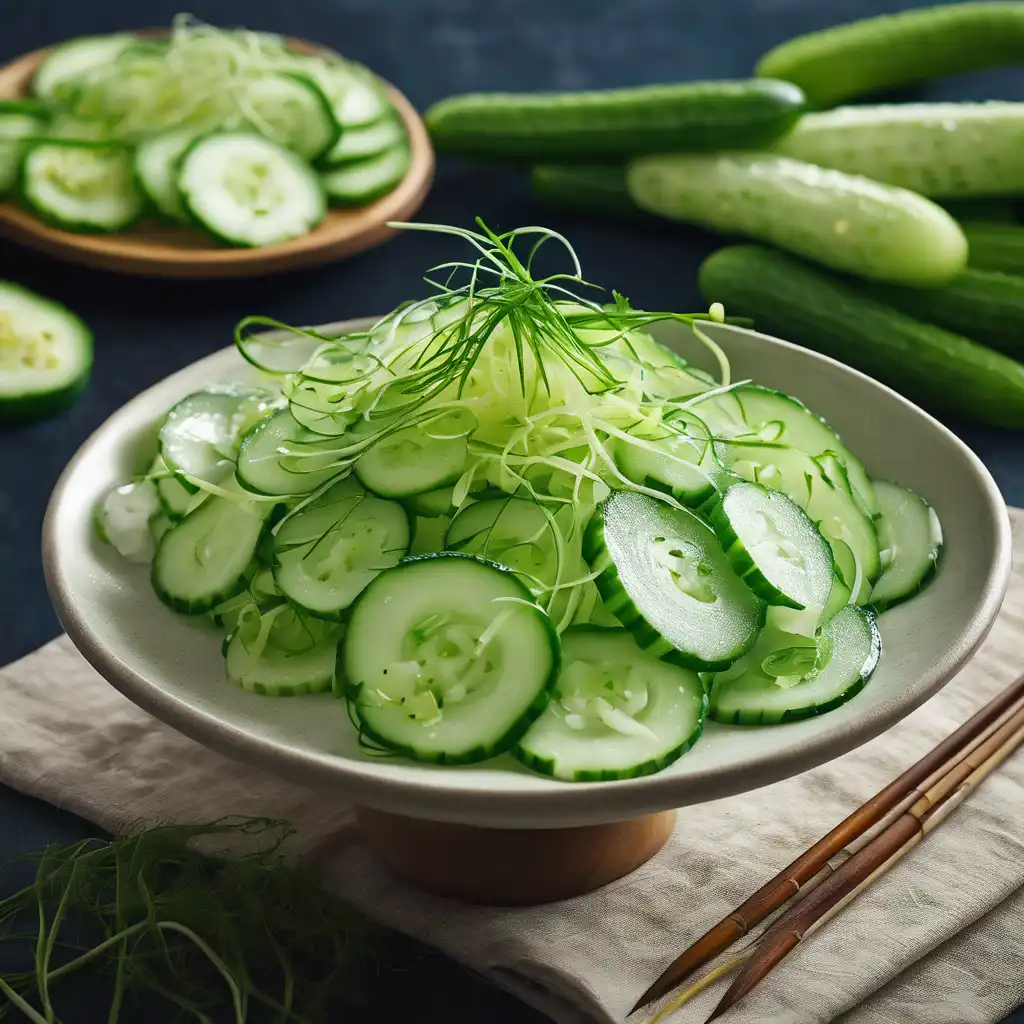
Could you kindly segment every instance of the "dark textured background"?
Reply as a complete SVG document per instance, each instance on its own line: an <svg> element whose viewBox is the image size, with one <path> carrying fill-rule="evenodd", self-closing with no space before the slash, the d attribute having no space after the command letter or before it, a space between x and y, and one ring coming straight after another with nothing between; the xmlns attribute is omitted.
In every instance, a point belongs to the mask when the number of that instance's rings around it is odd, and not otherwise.
<svg viewBox="0 0 1024 1024"><path fill-rule="evenodd" d="M746 76L763 50L797 33L913 4L875 0L628 0L520 0L513 4L458 0L208 0L189 9L205 21L285 32L325 43L367 64L399 86L419 109L450 93L479 89L588 88L696 78ZM4 617L0 638L0 665L25 654L60 632L45 593L38 550L40 525L47 499L60 470L89 433L131 396L178 368L230 342L232 324L249 312L305 323L385 312L399 301L421 294L421 273L433 264L463 253L450 239L414 234L337 266L282 277L230 283L166 283L142 281L71 268L0 241L0 278L9 278L59 299L81 314L95 331L97 350L93 385L73 410L47 423L0 430L0 556ZM534 204L523 179L515 173L441 160L435 186L420 219L466 225L478 214L497 230L541 222L568 233L581 257L587 278L624 292L639 307L685 310L701 308L694 277L699 262L716 244L709 235L667 227L601 224L550 212ZM181 8L171 0L0 0L0 61L71 35L164 24ZM382 1024L404 1020L531 1022L539 1017L444 963L430 962L399 982L389 981L373 1016ZM0 856L91 833L86 824L0 787ZM989 465L1009 503L1024 504L1024 449L1018 434L980 429L946 419ZM1016 69L957 78L914 94L930 98L1024 98L1024 76ZM97 1019L86 1001L82 1021Z"/></svg>

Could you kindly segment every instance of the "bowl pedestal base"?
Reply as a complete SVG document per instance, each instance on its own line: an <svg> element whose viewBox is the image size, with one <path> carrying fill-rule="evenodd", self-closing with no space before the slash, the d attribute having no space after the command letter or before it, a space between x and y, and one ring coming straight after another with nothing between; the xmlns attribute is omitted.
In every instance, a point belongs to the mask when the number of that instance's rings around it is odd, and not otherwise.
<svg viewBox="0 0 1024 1024"><path fill-rule="evenodd" d="M625 876L654 856L670 838L677 812L671 810L624 822L548 830L503 830L420 820L360 807L356 814L362 836L377 856L394 873L428 892L478 904L516 906L534 905L581 895Z"/></svg>

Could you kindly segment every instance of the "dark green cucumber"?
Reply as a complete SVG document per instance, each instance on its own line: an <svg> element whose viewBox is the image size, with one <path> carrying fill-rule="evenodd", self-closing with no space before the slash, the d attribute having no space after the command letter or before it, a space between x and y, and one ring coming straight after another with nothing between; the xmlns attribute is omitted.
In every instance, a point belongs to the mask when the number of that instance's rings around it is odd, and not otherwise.
<svg viewBox="0 0 1024 1024"><path fill-rule="evenodd" d="M962 222L976 221L1006 223L1019 223L1021 214L1021 207L1018 200L994 197L940 200L939 204L956 219Z"/></svg>
<svg viewBox="0 0 1024 1024"><path fill-rule="evenodd" d="M859 96L885 89L978 69L1024 62L1024 2L991 2L959 3L918 9L859 20L792 39L767 52L756 65L756 75L787 80L801 86L811 103L823 108Z"/></svg>
<svg viewBox="0 0 1024 1024"><path fill-rule="evenodd" d="M918 320L864 295L852 284L783 253L760 246L732 246L718 250L702 263L699 275L700 288L708 302L722 302L729 314L752 316L758 329L823 353L871 375L915 401L997 426L1024 427L1024 365L968 339Z"/></svg>
<svg viewBox="0 0 1024 1024"><path fill-rule="evenodd" d="M968 243L968 265L976 269L1024 275L1024 226L1006 223L993 223L982 221L964 221L961 226Z"/></svg>
<svg viewBox="0 0 1024 1024"><path fill-rule="evenodd" d="M437 103L426 112L425 121L438 151L473 157L515 161L614 162L642 153L748 148L770 145L795 123L804 107L804 95L794 85L765 79L661 84L612 90L548 93L478 93L455 96Z"/></svg>
<svg viewBox="0 0 1024 1024"><path fill-rule="evenodd" d="M544 165L533 168L531 175L532 192L549 205L563 209L610 218L641 221L654 221L654 217L637 206L630 196L626 186L625 167L616 165Z"/></svg>
<svg viewBox="0 0 1024 1024"><path fill-rule="evenodd" d="M1018 359L1024 358L1024 277L1000 272L968 269L950 285L937 289L922 289L867 284L862 287L865 294L918 318L946 329L969 336L972 340L999 350Z"/></svg>

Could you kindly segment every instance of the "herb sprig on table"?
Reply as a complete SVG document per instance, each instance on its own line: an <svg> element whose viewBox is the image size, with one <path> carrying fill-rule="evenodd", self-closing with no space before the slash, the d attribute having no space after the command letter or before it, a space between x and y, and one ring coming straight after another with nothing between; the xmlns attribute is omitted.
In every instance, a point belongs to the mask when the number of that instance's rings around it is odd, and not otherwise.
<svg viewBox="0 0 1024 1024"><path fill-rule="evenodd" d="M109 978L108 1024L140 1019L130 1008L141 998L162 1000L171 1012L168 1019L202 1022L307 1024L337 1020L340 1006L366 1003L373 975L384 968L410 964L416 955L410 946L327 895L307 873L286 863L281 847L292 833L286 823L268 819L226 820L207 824L159 827L107 841L92 839L47 850L37 857L33 883L0 901L0 946L32 945L32 965L21 973L0 973L0 1019L29 1020L36 1024L60 1024L58 1000L66 979L86 969ZM208 850L232 848L231 856L215 856Z"/></svg>

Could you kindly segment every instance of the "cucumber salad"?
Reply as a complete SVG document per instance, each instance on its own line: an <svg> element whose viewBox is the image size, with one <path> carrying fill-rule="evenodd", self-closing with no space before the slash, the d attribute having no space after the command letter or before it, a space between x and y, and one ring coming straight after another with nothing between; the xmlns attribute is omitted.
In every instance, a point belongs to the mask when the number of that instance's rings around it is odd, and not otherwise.
<svg viewBox="0 0 1024 1024"><path fill-rule="evenodd" d="M327 338L307 329L254 333L273 322L253 316L239 323L235 343L267 385L214 384L168 409L146 472L105 495L95 511L99 534L127 558L151 564L151 585L168 608L221 629L227 679L256 695L291 696L332 690L340 700L337 723L379 752L440 764L472 764L508 752L532 770L566 781L625 779L660 771L696 744L707 718L733 726L783 723L827 712L853 697L870 680L882 650L876 615L919 592L936 568L941 546L940 522L926 500L896 482L875 480L826 422L794 397L730 375L729 361L701 325L725 317L720 305L699 316L637 310L617 292L610 303L591 300L570 243L547 228L525 228L498 236L480 222L478 231L415 224L402 226L457 234L475 250L476 262L444 264L432 296L400 306L366 331ZM688 324L719 369L713 377L657 342L649 329L663 320ZM542 277L531 270L538 248L551 241L565 247L571 271Z"/></svg>
<svg viewBox="0 0 1024 1024"><path fill-rule="evenodd" d="M381 197L397 187L410 165L406 126L388 97L384 83L364 66L325 51L299 52L282 36L240 29L222 30L179 15L166 36L107 35L78 38L53 48L33 75L30 98L0 102L0 194L11 190L43 219L67 230L118 232L149 213L169 222L199 227L226 244L253 247L277 244L307 233L324 219L329 204L358 207Z"/></svg>

